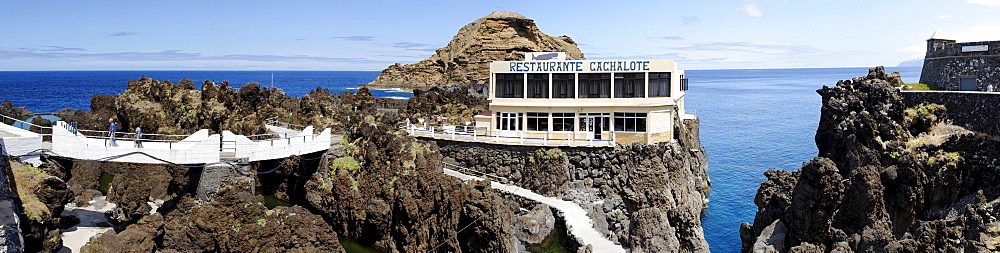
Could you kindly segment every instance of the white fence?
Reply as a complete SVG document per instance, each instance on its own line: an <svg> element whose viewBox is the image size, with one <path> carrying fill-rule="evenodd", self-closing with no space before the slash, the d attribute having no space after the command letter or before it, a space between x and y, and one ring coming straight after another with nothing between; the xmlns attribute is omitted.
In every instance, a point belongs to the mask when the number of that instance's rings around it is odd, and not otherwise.
<svg viewBox="0 0 1000 253"><path fill-rule="evenodd" d="M58 155L75 159L117 162L146 163L205 164L219 161L219 154L220 140L219 135L209 135L209 131L205 129L200 130L178 141L172 140L155 139L157 135L143 135L155 137L149 139L145 138L139 139L142 147L137 147L135 138L119 138L118 136L126 137L124 133L116 133L113 142L109 132L99 131L80 131L73 133L67 128L68 124L59 120L53 128L52 151ZM94 134L104 134L91 137L84 134L84 132Z"/></svg>
<svg viewBox="0 0 1000 253"><path fill-rule="evenodd" d="M587 134L586 133L570 132L541 132L511 131L493 131L497 133L492 135L487 127L425 124L407 124L403 129L413 136L427 137L439 139L473 142L489 143L509 145L548 146L569 146L574 147L578 146L589 147L613 147L615 144L615 136L614 132L610 132L611 139L607 140L593 139L580 139L576 137Z"/></svg>

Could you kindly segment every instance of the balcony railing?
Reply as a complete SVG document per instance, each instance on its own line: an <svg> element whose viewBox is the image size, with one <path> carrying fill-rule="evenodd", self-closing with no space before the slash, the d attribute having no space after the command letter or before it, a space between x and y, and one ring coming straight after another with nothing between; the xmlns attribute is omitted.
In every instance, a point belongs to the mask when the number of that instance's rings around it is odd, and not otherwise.
<svg viewBox="0 0 1000 253"><path fill-rule="evenodd" d="M491 131L486 127L465 126L461 125L431 124L408 124L403 129L413 136L426 137L438 139L510 145L543 146L597 147L613 147L615 143L615 136L614 132L607 133L611 138L607 140L588 138L577 138L580 136L587 136L587 133L575 132L538 132L516 131Z"/></svg>

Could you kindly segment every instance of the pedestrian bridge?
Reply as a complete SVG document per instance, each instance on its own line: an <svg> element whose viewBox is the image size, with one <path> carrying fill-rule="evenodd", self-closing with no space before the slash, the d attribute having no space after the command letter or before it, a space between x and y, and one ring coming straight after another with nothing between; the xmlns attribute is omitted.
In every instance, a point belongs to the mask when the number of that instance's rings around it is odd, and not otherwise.
<svg viewBox="0 0 1000 253"><path fill-rule="evenodd" d="M76 129L76 124L58 121L51 127L42 127L1 115L5 123L14 122L31 127L40 131L29 131L6 124L0 124L0 143L3 147L3 155L22 156L36 154L40 151L51 152L52 155L81 160L136 163L157 164L167 163L178 164L205 164L228 160L260 161L277 159L329 150L331 143L337 143L342 139L342 135L332 135L332 131L328 128L318 132L311 126L301 126L270 120L265 125L272 133L250 136L238 135L226 130L219 134L209 134L209 130L203 129L189 135L142 134L138 141L142 146L136 146L136 133L83 130Z"/></svg>

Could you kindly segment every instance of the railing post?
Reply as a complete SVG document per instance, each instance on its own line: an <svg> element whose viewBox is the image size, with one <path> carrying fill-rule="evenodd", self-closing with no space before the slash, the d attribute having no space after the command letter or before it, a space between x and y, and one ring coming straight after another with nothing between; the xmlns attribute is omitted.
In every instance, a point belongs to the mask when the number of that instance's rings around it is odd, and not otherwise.
<svg viewBox="0 0 1000 253"><path fill-rule="evenodd" d="M473 128L473 140L476 141L477 141L478 134L477 133L478 130L475 128Z"/></svg>

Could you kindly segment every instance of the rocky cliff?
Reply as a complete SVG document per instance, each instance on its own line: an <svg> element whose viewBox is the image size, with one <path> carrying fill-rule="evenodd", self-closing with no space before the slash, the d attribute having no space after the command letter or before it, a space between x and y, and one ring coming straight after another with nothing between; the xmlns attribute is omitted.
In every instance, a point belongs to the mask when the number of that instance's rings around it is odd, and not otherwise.
<svg viewBox="0 0 1000 253"><path fill-rule="evenodd" d="M512 183L544 195L573 201L588 211L596 229L612 240L636 252L704 252L708 250L701 226L701 213L705 206L710 183L707 173L707 162L704 149L698 140L699 120L677 120L674 125L680 137L677 141L647 145L643 144L617 145L613 148L549 148L438 141L442 153L464 167L506 178Z"/></svg>
<svg viewBox="0 0 1000 253"><path fill-rule="evenodd" d="M496 11L462 27L446 47L438 49L434 55L417 63L404 65L397 63L388 67L372 82L366 86L377 88L387 88L426 89L432 87L448 87L454 85L472 85L478 88L488 83L490 62L497 61L523 60L523 52L567 52L567 59L581 60L585 57L573 40L566 36L555 37L544 34L539 30L534 21L516 13L500 11Z"/></svg>
<svg viewBox="0 0 1000 253"><path fill-rule="evenodd" d="M1000 250L1000 224L996 220L1000 212L1000 190L995 182L1000 179L1000 141L995 137L973 132L947 122L944 110L960 109L927 104L906 108L899 93L893 86L898 84L898 73L886 74L881 66L870 70L868 75L838 82L834 87L825 87L818 91L823 100L820 123L815 138L820 155L793 172L770 169L765 174L768 179L761 184L754 202L759 207L753 225L744 222L740 231L744 252L821 252L980 252Z"/></svg>

